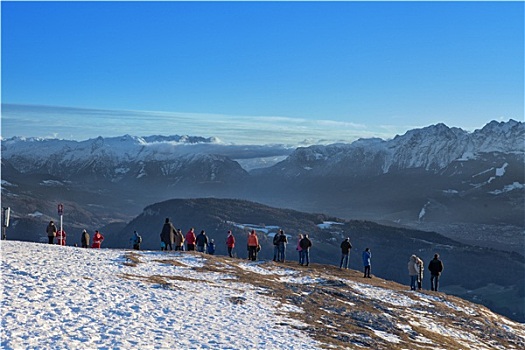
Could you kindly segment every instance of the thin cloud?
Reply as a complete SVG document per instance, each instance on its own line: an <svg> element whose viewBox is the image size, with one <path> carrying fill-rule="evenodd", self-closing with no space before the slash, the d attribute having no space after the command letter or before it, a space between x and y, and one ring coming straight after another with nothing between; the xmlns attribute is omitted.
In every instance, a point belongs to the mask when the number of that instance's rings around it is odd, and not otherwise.
<svg viewBox="0 0 525 350"><path fill-rule="evenodd" d="M244 144L251 145L274 144L292 146L321 143L352 142L357 139L373 137L390 138L394 136L384 127L374 129L361 124L328 120L311 120L304 118L297 118L274 116L240 116L217 114L124 110L110 110L44 106L2 104L2 138L8 138L13 136L30 137L42 137L51 135L78 140L84 140L100 136L111 137L127 134L135 136L162 135L186 135L206 137L215 137L227 144Z"/></svg>

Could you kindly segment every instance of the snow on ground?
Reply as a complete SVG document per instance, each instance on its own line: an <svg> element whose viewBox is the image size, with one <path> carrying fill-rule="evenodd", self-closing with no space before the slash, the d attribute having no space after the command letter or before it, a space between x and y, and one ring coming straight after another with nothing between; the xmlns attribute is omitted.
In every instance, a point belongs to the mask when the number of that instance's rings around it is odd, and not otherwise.
<svg viewBox="0 0 525 350"><path fill-rule="evenodd" d="M318 224L317 226L322 229L328 229L332 227L330 226L337 225L344 225L344 223L335 222L331 221L326 221L321 224Z"/></svg>
<svg viewBox="0 0 525 350"><path fill-rule="evenodd" d="M349 279L346 271L337 276L322 269L297 269L287 265L261 261L231 260L184 252L134 251L103 249L88 249L15 241L0 241L1 263L1 349L93 349L97 348L142 349L276 349L367 348L469 349L519 349L525 344L525 327L492 313L487 309L441 293L431 294L400 289L394 284L374 279L365 281ZM317 335L329 343L322 344L311 337Z"/></svg>
<svg viewBox="0 0 525 350"><path fill-rule="evenodd" d="M249 348L282 349L320 349L319 343L289 325L299 322L286 317L286 311L298 311L295 306L279 303L267 296L258 288L235 281L228 273L198 272L191 268L202 266L203 258L182 253L139 252L140 263L131 267L121 250L102 249L98 250L14 241L2 241L0 246L2 268L1 283L1 348L6 349L74 349L119 348L151 349L156 348L187 349Z"/></svg>

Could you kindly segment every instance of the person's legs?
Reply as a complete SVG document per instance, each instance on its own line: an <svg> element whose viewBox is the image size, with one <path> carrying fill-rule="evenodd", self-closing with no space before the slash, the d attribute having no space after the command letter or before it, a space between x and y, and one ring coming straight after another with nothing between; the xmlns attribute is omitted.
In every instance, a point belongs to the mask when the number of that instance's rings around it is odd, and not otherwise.
<svg viewBox="0 0 525 350"><path fill-rule="evenodd" d="M343 267L347 268L348 255L346 254L342 254L340 265L340 268L344 268Z"/></svg>
<svg viewBox="0 0 525 350"><path fill-rule="evenodd" d="M362 277L367 277L369 274L369 266L364 266L364 276Z"/></svg>
<svg viewBox="0 0 525 350"><path fill-rule="evenodd" d="M438 291L439 276L435 275L431 275L431 290L434 291Z"/></svg>
<svg viewBox="0 0 525 350"><path fill-rule="evenodd" d="M309 266L309 249L305 249L307 250L304 250L304 257L306 261L306 266Z"/></svg>
<svg viewBox="0 0 525 350"><path fill-rule="evenodd" d="M279 247L278 245L274 245L274 256L273 261L278 261L279 255Z"/></svg>

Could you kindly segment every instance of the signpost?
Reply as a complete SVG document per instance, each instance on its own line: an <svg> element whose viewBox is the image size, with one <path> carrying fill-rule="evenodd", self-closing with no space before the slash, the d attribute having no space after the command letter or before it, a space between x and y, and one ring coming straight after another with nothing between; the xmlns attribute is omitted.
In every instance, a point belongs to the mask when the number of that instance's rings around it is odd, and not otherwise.
<svg viewBox="0 0 525 350"><path fill-rule="evenodd" d="M3 207L2 216L3 216L2 225L2 234L1 238L2 240L6 240L6 230L9 225L10 215L10 207Z"/></svg>
<svg viewBox="0 0 525 350"><path fill-rule="evenodd" d="M65 240L63 228L63 221L64 205L61 203L59 203L57 208L58 212L58 214L60 217L60 232L61 238L58 243L59 245L63 245L64 240Z"/></svg>

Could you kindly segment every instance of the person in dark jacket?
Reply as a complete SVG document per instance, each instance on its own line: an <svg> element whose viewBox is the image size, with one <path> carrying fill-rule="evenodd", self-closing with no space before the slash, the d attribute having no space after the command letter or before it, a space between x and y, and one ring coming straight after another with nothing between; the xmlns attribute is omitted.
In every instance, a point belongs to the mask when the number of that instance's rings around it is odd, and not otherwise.
<svg viewBox="0 0 525 350"><path fill-rule="evenodd" d="M57 231L58 231L53 221L50 221L46 229L46 231L48 238L48 243L50 244L54 244L54 240L56 236Z"/></svg>
<svg viewBox="0 0 525 350"><path fill-rule="evenodd" d="M299 243L301 250L301 255L302 261L299 262L301 266L306 262L305 266L309 266L309 261L310 263L309 256L309 250L312 245L312 243L308 236L308 234L305 234Z"/></svg>
<svg viewBox="0 0 525 350"><path fill-rule="evenodd" d="M164 246L163 250L173 250L173 244L175 240L175 229L169 218L166 218L160 236L161 240L164 244Z"/></svg>
<svg viewBox="0 0 525 350"><path fill-rule="evenodd" d="M204 230L203 229L199 235L197 235L196 240L197 251L200 252L205 252L206 248L208 244L208 239Z"/></svg>
<svg viewBox="0 0 525 350"><path fill-rule="evenodd" d="M344 268L346 269L348 268L349 254L352 247L351 243L349 238L347 238L341 243L340 248L341 246L342 255L340 265L340 269Z"/></svg>
<svg viewBox="0 0 525 350"><path fill-rule="evenodd" d="M272 242L274 246L274 254L273 261L279 261L279 249L280 235L280 231L274 235Z"/></svg>
<svg viewBox="0 0 525 350"><path fill-rule="evenodd" d="M286 258L286 247L288 242L287 237L282 229L281 231L280 229L279 238L278 257L278 261L285 262Z"/></svg>
<svg viewBox="0 0 525 350"><path fill-rule="evenodd" d="M90 237L88 231L84 229L81 236L81 244L82 248L88 248L89 246Z"/></svg>
<svg viewBox="0 0 525 350"><path fill-rule="evenodd" d="M362 257L364 268L364 278L371 278L370 274L371 270L371 252L369 248L366 248L364 252L363 250Z"/></svg>
<svg viewBox="0 0 525 350"><path fill-rule="evenodd" d="M431 291L438 291L439 279L441 272L442 272L444 267L442 262L439 258L439 256L436 252L433 259L429 262L428 268L431 273Z"/></svg>
<svg viewBox="0 0 525 350"><path fill-rule="evenodd" d="M130 239L130 241L132 244L134 250L140 250L140 245L142 242L142 238L138 233L137 231L134 231L134 233Z"/></svg>

